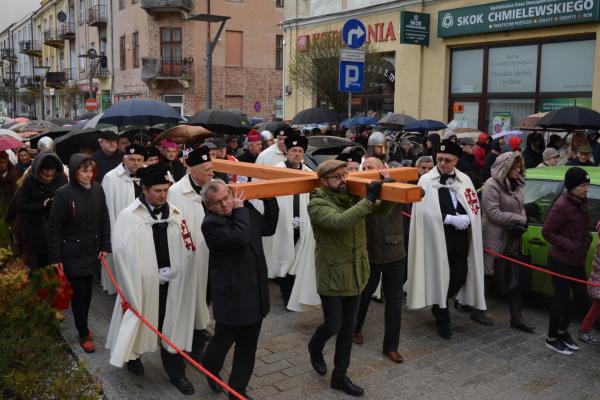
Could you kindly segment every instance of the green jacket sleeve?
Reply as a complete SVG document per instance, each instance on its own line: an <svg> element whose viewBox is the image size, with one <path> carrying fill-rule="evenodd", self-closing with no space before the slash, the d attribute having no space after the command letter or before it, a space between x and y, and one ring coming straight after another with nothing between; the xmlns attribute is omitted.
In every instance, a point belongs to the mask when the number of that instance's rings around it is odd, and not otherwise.
<svg viewBox="0 0 600 400"><path fill-rule="evenodd" d="M338 211L332 204L323 199L315 198L308 203L308 211L310 219L312 225L327 230L337 230L346 229L352 227L355 222L367 216L372 211L373 205L365 197L353 206L342 212Z"/></svg>

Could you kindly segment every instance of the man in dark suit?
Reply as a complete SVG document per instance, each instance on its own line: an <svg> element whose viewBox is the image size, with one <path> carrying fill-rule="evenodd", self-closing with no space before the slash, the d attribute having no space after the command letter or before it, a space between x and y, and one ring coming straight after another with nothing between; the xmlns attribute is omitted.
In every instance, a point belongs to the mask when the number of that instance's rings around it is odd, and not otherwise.
<svg viewBox="0 0 600 400"><path fill-rule="evenodd" d="M222 367L228 351L235 342L233 362L228 385L240 394L246 397L246 388L252 374L255 362L255 355L262 322L270 309L267 279L267 266L262 245L262 237L274 235L276 229L279 210L276 199L264 199L264 214L259 213L249 202L245 202L243 193L232 194L223 181L216 179L204 185L201 193L207 213L202 225L202 231L209 250L209 266L213 308L213 315L216 322L214 335L207 347L203 359L205 368L217 376ZM214 392L220 392L221 388L207 377L209 385ZM230 399L237 398L230 394Z"/></svg>

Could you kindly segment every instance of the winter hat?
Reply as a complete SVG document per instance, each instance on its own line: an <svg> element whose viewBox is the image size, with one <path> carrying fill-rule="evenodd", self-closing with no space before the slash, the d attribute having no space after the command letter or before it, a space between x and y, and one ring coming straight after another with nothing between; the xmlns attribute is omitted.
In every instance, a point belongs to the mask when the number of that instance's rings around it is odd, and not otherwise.
<svg viewBox="0 0 600 400"><path fill-rule="evenodd" d="M253 129L248 133L247 138L248 143L254 142L258 142L262 141L262 138L259 132L254 129Z"/></svg>
<svg viewBox="0 0 600 400"><path fill-rule="evenodd" d="M214 138L212 143L218 148L222 148L227 146L227 145L226 141L222 138Z"/></svg>
<svg viewBox="0 0 600 400"><path fill-rule="evenodd" d="M109 130L104 130L100 132L100 138L104 140L117 140L119 139L119 135L113 131Z"/></svg>
<svg viewBox="0 0 600 400"><path fill-rule="evenodd" d="M474 146L475 144L475 142L473 138L469 137L464 137L459 140L459 144L464 146L465 145L469 145ZM450 140L450 138L447 139Z"/></svg>
<svg viewBox="0 0 600 400"><path fill-rule="evenodd" d="M456 143L448 139L443 139L439 145L436 150L437 154L443 153L448 154L454 155L458 158L461 158L463 151L459 144Z"/></svg>
<svg viewBox="0 0 600 400"><path fill-rule="evenodd" d="M160 152L156 147L152 146L146 149L145 160L146 161L151 157L160 157Z"/></svg>
<svg viewBox="0 0 600 400"><path fill-rule="evenodd" d="M543 160L545 161L552 158L561 156L560 155L559 153L555 148L551 147L549 147L545 149L543 153Z"/></svg>
<svg viewBox="0 0 600 400"><path fill-rule="evenodd" d="M306 137L295 134L296 135L292 135L286 136L285 143L286 149L289 150L293 147L300 147L305 151L306 151L308 144L308 140Z"/></svg>
<svg viewBox="0 0 600 400"><path fill-rule="evenodd" d="M177 148L177 144L172 141L171 139L167 138L168 139L163 139L160 143L163 149Z"/></svg>
<svg viewBox="0 0 600 400"><path fill-rule="evenodd" d="M157 163L144 168L139 169L137 172L143 186L148 188L154 185L165 184L171 183L169 179L167 166L162 163Z"/></svg>
<svg viewBox="0 0 600 400"><path fill-rule="evenodd" d="M316 171L319 178L321 178L332 172L333 172L342 167L344 167L348 164L346 162L339 160L334 160L330 159L323 162L318 166Z"/></svg>
<svg viewBox="0 0 600 400"><path fill-rule="evenodd" d="M509 145L513 152L514 151L520 151L521 149L521 145L522 141L520 137L514 136L509 139Z"/></svg>
<svg viewBox="0 0 600 400"><path fill-rule="evenodd" d="M569 191L578 186L584 183L590 183L590 178L588 174L584 169L577 167L572 167L565 173L564 184L565 188Z"/></svg>
<svg viewBox="0 0 600 400"><path fill-rule="evenodd" d="M140 155L144 157L146 156L146 149L140 145L138 144L132 144L126 148L125 155Z"/></svg>
<svg viewBox="0 0 600 400"><path fill-rule="evenodd" d="M577 147L576 151L580 153L587 154L593 153L592 152L592 147L588 145L583 145L578 147Z"/></svg>
<svg viewBox="0 0 600 400"><path fill-rule="evenodd" d="M186 164L190 167L196 166L206 162L211 162L210 153L210 148L207 146L202 146L190 152L186 160Z"/></svg>

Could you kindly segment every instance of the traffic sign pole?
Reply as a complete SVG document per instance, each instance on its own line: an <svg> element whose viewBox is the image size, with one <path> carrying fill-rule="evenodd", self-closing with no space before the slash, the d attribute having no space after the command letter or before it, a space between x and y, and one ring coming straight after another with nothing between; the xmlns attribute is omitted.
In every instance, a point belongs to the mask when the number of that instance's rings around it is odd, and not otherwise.
<svg viewBox="0 0 600 400"><path fill-rule="evenodd" d="M340 53L339 76L338 88L340 92L348 92L348 120L352 115L352 92L362 92L364 87L364 78L365 50L357 50L363 46L366 40L366 29L363 23L357 19L349 19L344 25L342 29L342 36L344 43L351 49L341 49Z"/></svg>

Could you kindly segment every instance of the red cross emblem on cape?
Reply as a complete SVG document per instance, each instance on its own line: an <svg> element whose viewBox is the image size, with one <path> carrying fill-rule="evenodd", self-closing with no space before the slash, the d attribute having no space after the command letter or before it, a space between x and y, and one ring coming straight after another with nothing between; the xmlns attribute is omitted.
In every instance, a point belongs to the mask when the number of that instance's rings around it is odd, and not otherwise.
<svg viewBox="0 0 600 400"><path fill-rule="evenodd" d="M471 188L467 188L464 193L467 203L471 209L471 210L474 215L478 215L478 213L480 209L478 202L477 193L473 190Z"/></svg>
<svg viewBox="0 0 600 400"><path fill-rule="evenodd" d="M184 244L187 250L193 251L197 250L193 242L191 234L188 228L187 223L185 219L182 219L181 226L181 231L182 237L184 241Z"/></svg>

